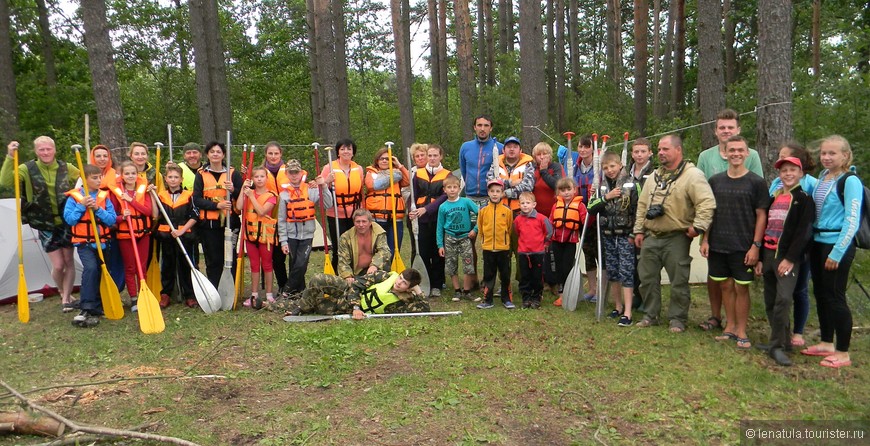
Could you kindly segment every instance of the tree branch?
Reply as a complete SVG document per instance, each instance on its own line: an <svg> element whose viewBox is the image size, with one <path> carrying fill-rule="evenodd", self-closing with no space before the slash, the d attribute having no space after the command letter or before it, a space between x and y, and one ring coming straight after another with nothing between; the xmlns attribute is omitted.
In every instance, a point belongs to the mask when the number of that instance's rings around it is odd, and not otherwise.
<svg viewBox="0 0 870 446"><path fill-rule="evenodd" d="M144 439L185 446L200 446L195 443L183 439L146 433L118 429L98 427L80 424L61 415L49 409L43 407L31 401L23 395L3 381L0 381L0 386L4 387L13 395L23 403L34 410L41 412L69 427L74 432L82 432L106 436L115 436L119 437Z"/></svg>

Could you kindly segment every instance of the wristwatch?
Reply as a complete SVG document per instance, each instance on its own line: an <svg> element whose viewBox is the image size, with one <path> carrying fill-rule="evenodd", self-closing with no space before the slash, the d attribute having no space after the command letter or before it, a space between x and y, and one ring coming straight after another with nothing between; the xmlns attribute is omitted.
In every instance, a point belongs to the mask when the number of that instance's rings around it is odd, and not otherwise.
<svg viewBox="0 0 870 446"><path fill-rule="evenodd" d="M761 248L763 246L761 241L753 241L753 245L758 248Z"/></svg>

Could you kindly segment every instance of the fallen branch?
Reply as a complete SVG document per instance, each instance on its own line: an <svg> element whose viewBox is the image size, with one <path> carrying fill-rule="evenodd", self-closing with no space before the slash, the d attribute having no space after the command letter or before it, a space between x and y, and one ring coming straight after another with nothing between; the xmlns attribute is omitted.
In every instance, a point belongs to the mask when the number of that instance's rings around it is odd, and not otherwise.
<svg viewBox="0 0 870 446"><path fill-rule="evenodd" d="M111 441L119 439L124 437L103 436L88 434L79 432L68 435L46 443L40 443L31 446L77 446L86 443L92 443L100 441ZM159 422L150 422L128 429L132 431L140 431L154 426L160 424Z"/></svg>
<svg viewBox="0 0 870 446"><path fill-rule="evenodd" d="M113 436L127 438L135 438L185 446L200 446L195 443L180 438L164 436L127 430L99 427L80 424L61 415L49 409L43 407L33 402L3 381L0 381L0 386L4 387L13 395L23 403L34 410L41 412L67 426L74 432L82 432L104 436Z"/></svg>
<svg viewBox="0 0 870 446"><path fill-rule="evenodd" d="M28 435L40 435L54 437L62 436L65 429L64 425L49 417L41 416L34 416L25 411L19 411L17 412L6 412L0 413L0 432L5 433L18 433Z"/></svg>

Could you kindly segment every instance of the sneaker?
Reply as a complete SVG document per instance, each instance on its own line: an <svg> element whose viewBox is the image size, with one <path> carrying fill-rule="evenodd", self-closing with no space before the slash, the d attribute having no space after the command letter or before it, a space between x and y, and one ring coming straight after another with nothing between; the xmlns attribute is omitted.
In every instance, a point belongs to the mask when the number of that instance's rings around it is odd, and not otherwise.
<svg viewBox="0 0 870 446"><path fill-rule="evenodd" d="M89 313L88 314L85 321L83 325L83 327L87 328L91 328L96 326L99 324L100 320L100 316Z"/></svg>
<svg viewBox="0 0 870 446"><path fill-rule="evenodd" d="M254 300L258 297L255 296L250 296L249 298L244 300L243 302L243 306L246 307L251 308L253 305Z"/></svg>
<svg viewBox="0 0 870 446"><path fill-rule="evenodd" d="M67 313L75 311L77 307L76 303L72 302L70 302L62 304L62 313Z"/></svg>
<svg viewBox="0 0 870 446"><path fill-rule="evenodd" d="M522 307L523 309L527 309L531 308L532 304L532 302L530 301L525 301L522 303Z"/></svg>
<svg viewBox="0 0 870 446"><path fill-rule="evenodd" d="M193 308L198 307L198 301L194 298L187 298L185 301L185 305L189 308Z"/></svg>
<svg viewBox="0 0 870 446"><path fill-rule="evenodd" d="M267 302L271 304L276 302L276 300L271 294L267 294L266 297Z"/></svg>
<svg viewBox="0 0 870 446"><path fill-rule="evenodd" d="M479 296L473 299L473 302L479 302L483 301L483 298Z"/></svg>
<svg viewBox="0 0 870 446"><path fill-rule="evenodd" d="M135 313L139 312L138 311L137 299L132 299L131 302L131 312Z"/></svg>
<svg viewBox="0 0 870 446"><path fill-rule="evenodd" d="M554 301L553 305L557 307L561 307L562 305L562 297L560 297L555 301Z"/></svg>
<svg viewBox="0 0 870 446"><path fill-rule="evenodd" d="M597 303L597 299L596 295L592 294L584 294L582 301L590 303Z"/></svg>
<svg viewBox="0 0 870 446"><path fill-rule="evenodd" d="M430 293L430 298L440 298L441 296L441 292L440 288L433 288Z"/></svg>
<svg viewBox="0 0 870 446"><path fill-rule="evenodd" d="M540 309L541 304L540 301L535 300L530 303L530 308L533 309Z"/></svg>
<svg viewBox="0 0 870 446"><path fill-rule="evenodd" d="M478 309L490 309L494 307L495 306L491 303L484 302L480 303L475 307Z"/></svg>
<svg viewBox="0 0 870 446"><path fill-rule="evenodd" d="M504 307L509 310L515 309L517 307L510 301L506 301L502 303Z"/></svg>
<svg viewBox="0 0 870 446"><path fill-rule="evenodd" d="M170 304L170 296L164 293L160 295L159 305L161 309L163 309L167 308Z"/></svg>
<svg viewBox="0 0 870 446"><path fill-rule="evenodd" d="M622 316L622 312L621 312L618 310L614 309L614 311L613 309L609 315L609 318L617 318L621 316Z"/></svg>
<svg viewBox="0 0 870 446"><path fill-rule="evenodd" d="M451 298L452 303L453 302L460 302L461 300L461 299L460 295L453 295L455 296Z"/></svg>
<svg viewBox="0 0 870 446"><path fill-rule="evenodd" d="M88 313L87 311L82 310L82 311L72 319L72 324L77 326L81 326L86 320Z"/></svg>
<svg viewBox="0 0 870 446"><path fill-rule="evenodd" d="M632 321L631 319L624 315L622 315L619 319L618 323L617 325L621 327L627 327L631 326L633 322Z"/></svg>

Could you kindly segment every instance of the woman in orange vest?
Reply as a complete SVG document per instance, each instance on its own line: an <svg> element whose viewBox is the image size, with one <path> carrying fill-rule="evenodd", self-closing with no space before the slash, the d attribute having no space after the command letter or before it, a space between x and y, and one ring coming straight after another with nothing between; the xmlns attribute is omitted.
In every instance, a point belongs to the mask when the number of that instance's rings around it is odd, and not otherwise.
<svg viewBox="0 0 870 446"><path fill-rule="evenodd" d="M130 159L137 169L138 175L149 184L156 184L156 169L148 160L148 147L144 144L140 142L133 142L128 152Z"/></svg>
<svg viewBox="0 0 870 446"><path fill-rule="evenodd" d="M250 261L251 273L251 298L244 301L243 305L247 307L255 306L258 296L260 273L261 265L265 280L266 300L271 303L275 301L272 291L272 278L273 272L271 252L274 248L275 232L277 220L272 217L272 211L277 202L277 195L266 187L267 169L261 165L252 169L252 179L247 180L243 185L241 193L236 201L236 210L245 212L245 226L242 230L244 234L245 250Z"/></svg>
<svg viewBox="0 0 870 446"><path fill-rule="evenodd" d="M105 145L97 145L92 148L89 157L89 163L102 169L102 179L100 189L112 190L118 183L119 177L114 168L110 151Z"/></svg>
<svg viewBox="0 0 870 446"><path fill-rule="evenodd" d="M120 164L121 178L121 183L112 189L112 198L113 206L118 210L117 217L117 237L124 264L126 287L131 298L133 312L137 311L136 302L140 280L145 278L137 278L137 272L136 260L132 244L136 243L139 253L147 253L150 246L150 230L153 216L157 213L156 203L152 202L149 191L154 188L139 177L137 167L130 161L126 161ZM140 256L141 272L147 269L147 256ZM134 238L131 237L127 220L128 215L132 224Z"/></svg>
<svg viewBox="0 0 870 446"><path fill-rule="evenodd" d="M331 187L335 194L336 202L334 207L326 210L327 216L338 221L338 233L333 222L328 222L327 226L329 231L331 246L337 247L340 235L354 226L352 215L355 210L362 207L364 178L365 174L363 167L353 161L358 147L352 139L342 139L337 142L335 146L338 158L331 163L323 167L320 175ZM332 259L333 269L337 270L338 255L334 248Z"/></svg>
<svg viewBox="0 0 870 446"><path fill-rule="evenodd" d="M383 147L376 152L372 165L367 167L365 179L366 191L365 208L371 212L375 221L385 230L392 260L396 246L401 247L403 235L403 221L405 213L405 204L400 188L410 186L410 175L407 168L400 163L397 157L392 157L393 180L391 189L390 172L390 160L387 147ZM397 235L393 231L393 210L395 210L396 226Z"/></svg>
<svg viewBox="0 0 870 446"><path fill-rule="evenodd" d="M96 145L91 150L89 157L89 163L100 168L102 172L101 190L111 191L118 186L119 176L113 167L113 163L110 151L105 145ZM108 244L106 263L111 276L119 291L123 291L125 287L125 268L120 246L115 235L115 230L113 229L110 238L111 243ZM116 207L116 213L120 213L121 209Z"/></svg>
<svg viewBox="0 0 870 446"><path fill-rule="evenodd" d="M207 163L198 170L194 183L193 199L195 205L200 211L200 217L197 229L202 246L206 265L206 274L210 282L217 288L222 273L224 260L224 228L228 223L231 229L237 230L240 225L238 216L232 212L232 201L227 200L227 192L231 193L231 200L237 199L242 188L243 180L241 174L225 165L226 149L222 143L216 142L210 142L206 147ZM232 262L232 274L235 278L236 262Z"/></svg>
<svg viewBox="0 0 870 446"><path fill-rule="evenodd" d="M445 266L445 259L438 254L438 249L436 240L438 207L445 202L447 197L443 189L443 180L452 173L442 165L443 150L439 145L429 144L427 150L427 164L422 168L418 168L412 180L417 209L409 216L413 219L418 219L419 228L418 239L420 255L427 270L431 288L431 297L440 297L445 280L444 270Z"/></svg>
<svg viewBox="0 0 870 446"><path fill-rule="evenodd" d="M269 141L265 147L265 155L263 166L267 171L266 186L268 190L279 196L288 186L290 181L287 169L282 157L283 153L282 149L279 143L275 141ZM288 282L289 273L287 266L287 255L280 249L272 249L272 260L273 272L280 291ZM272 217L280 218L275 207ZM281 246L277 239L272 243L276 246ZM302 181L305 181L305 172L302 170L303 176Z"/></svg>

